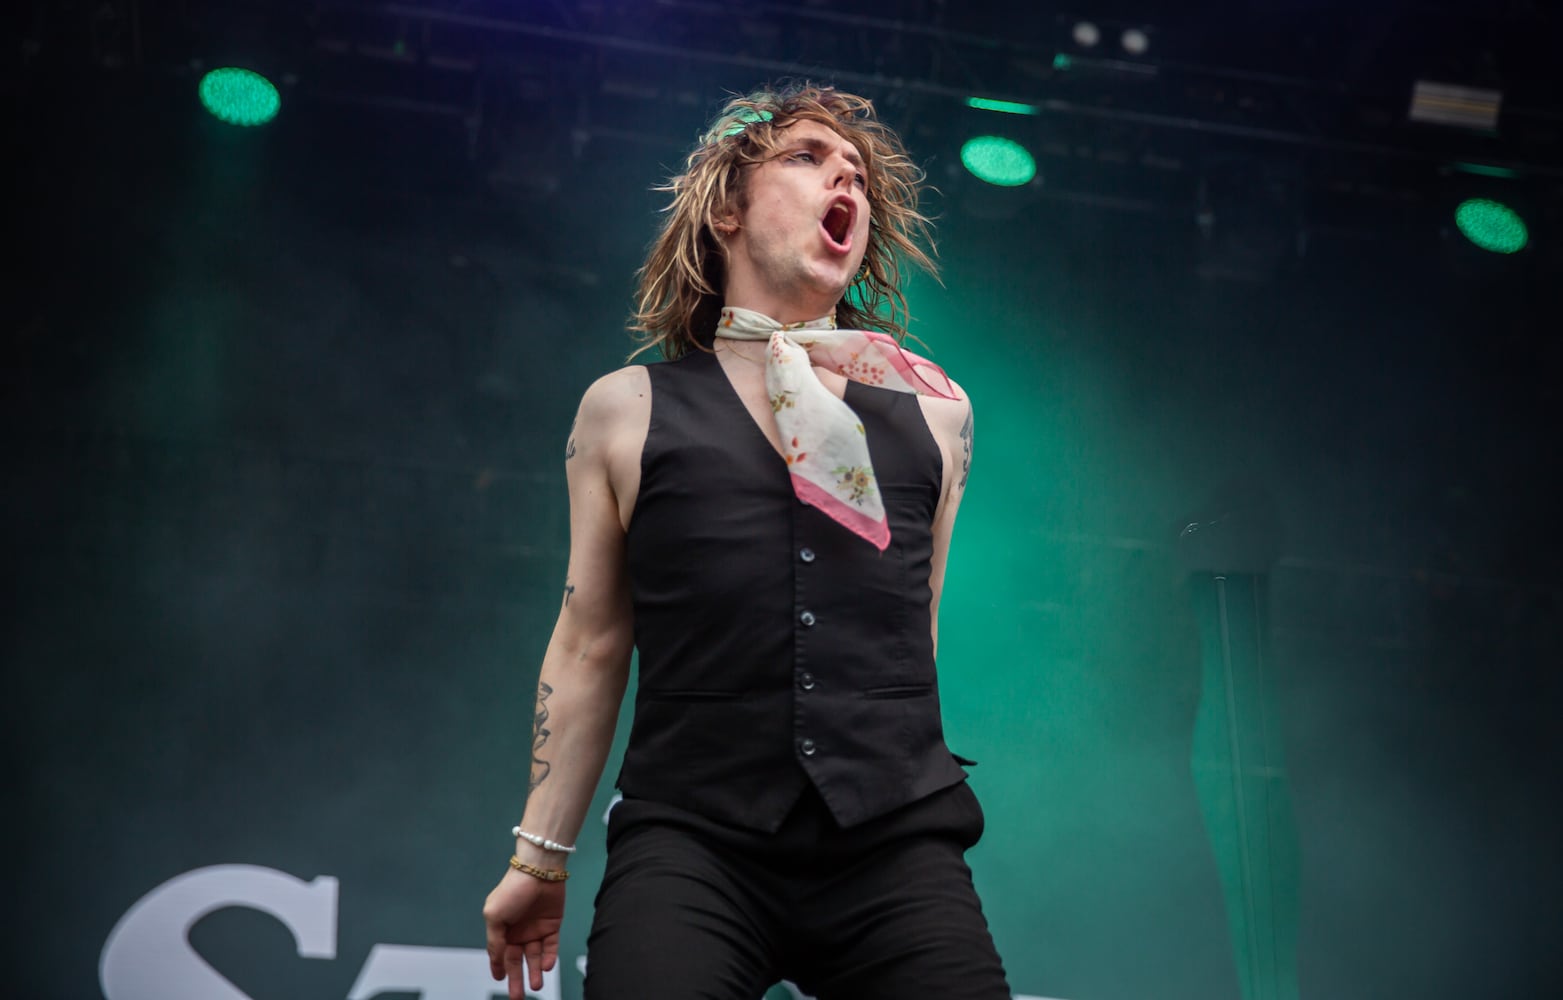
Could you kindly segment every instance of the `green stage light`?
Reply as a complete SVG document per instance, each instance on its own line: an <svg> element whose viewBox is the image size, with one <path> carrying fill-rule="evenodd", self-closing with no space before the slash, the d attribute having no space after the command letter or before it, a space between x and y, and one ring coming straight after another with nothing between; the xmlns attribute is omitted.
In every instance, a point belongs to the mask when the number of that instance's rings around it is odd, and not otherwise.
<svg viewBox="0 0 1563 1000"><path fill-rule="evenodd" d="M200 100L209 112L222 121L239 126L254 126L267 123L276 116L280 108L280 97L275 86L263 76L250 70L234 67L213 69L203 77L198 88Z"/></svg>
<svg viewBox="0 0 1563 1000"><path fill-rule="evenodd" d="M1501 254L1514 253L1524 248L1528 241L1527 227L1517 213L1501 203L1488 199L1468 199L1459 205L1455 213L1455 221L1461 232L1473 243L1482 249Z"/></svg>
<svg viewBox="0 0 1563 1000"><path fill-rule="evenodd" d="M965 101L968 107L980 110L986 110L1004 113L1027 115L1036 115L1040 112L1037 106L1025 103L975 97L968 97Z"/></svg>
<svg viewBox="0 0 1563 1000"><path fill-rule="evenodd" d="M1475 175L1508 179L1519 177L1518 171L1511 168L1470 162L1457 162L1452 165L1454 170Z"/></svg>
<svg viewBox="0 0 1563 1000"><path fill-rule="evenodd" d="M980 136L967 140L962 147L960 155L962 163L973 175L990 184L1007 187L1024 185L1032 180L1036 172L1035 162L1031 154L1021 145L1011 140L993 136Z"/></svg>

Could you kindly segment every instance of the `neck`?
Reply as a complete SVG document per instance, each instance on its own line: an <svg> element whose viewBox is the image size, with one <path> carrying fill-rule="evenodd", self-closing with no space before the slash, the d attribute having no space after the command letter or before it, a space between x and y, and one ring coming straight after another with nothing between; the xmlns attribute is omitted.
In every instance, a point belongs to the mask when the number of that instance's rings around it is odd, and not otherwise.
<svg viewBox="0 0 1563 1000"><path fill-rule="evenodd" d="M832 313L833 306L827 305L822 308L814 307L788 308L775 306L766 307L741 301L727 300L723 306L742 308L762 314L784 325L807 322L819 319Z"/></svg>
<svg viewBox="0 0 1563 1000"><path fill-rule="evenodd" d="M840 296L807 295L783 296L743 287L737 282L731 282L724 290L723 305L751 310L771 318L784 325L815 320L827 315L833 311Z"/></svg>
<svg viewBox="0 0 1563 1000"><path fill-rule="evenodd" d="M768 341L738 341L718 337L713 344L714 351L719 358L725 355L740 359L751 363L759 369L763 369L769 348Z"/></svg>

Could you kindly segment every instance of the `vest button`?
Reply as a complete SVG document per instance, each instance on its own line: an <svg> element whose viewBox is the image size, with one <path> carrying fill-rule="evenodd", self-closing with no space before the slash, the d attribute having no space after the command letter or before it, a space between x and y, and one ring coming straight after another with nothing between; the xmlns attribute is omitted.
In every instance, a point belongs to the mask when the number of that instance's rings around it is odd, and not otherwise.
<svg viewBox="0 0 1563 1000"><path fill-rule="evenodd" d="M815 679L811 672L804 671L799 678L799 686L806 691L812 690L815 686Z"/></svg>
<svg viewBox="0 0 1563 1000"><path fill-rule="evenodd" d="M812 627L816 622L816 617L810 610L804 610L799 616L799 621L806 627Z"/></svg>
<svg viewBox="0 0 1563 1000"><path fill-rule="evenodd" d="M816 746L813 740L805 738L799 743L799 749L804 756L813 756L816 752Z"/></svg>
<svg viewBox="0 0 1563 1000"><path fill-rule="evenodd" d="M812 548L804 547L799 552L799 557L803 563L811 563L815 561L816 555Z"/></svg>

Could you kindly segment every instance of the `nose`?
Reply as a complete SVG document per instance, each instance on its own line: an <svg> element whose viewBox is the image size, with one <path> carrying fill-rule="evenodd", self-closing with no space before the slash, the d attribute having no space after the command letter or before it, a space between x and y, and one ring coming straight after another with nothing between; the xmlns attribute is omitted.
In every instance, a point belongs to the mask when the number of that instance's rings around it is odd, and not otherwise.
<svg viewBox="0 0 1563 1000"><path fill-rule="evenodd" d="M829 183L832 188L844 186L851 188L857 170L850 161L841 153L832 154L829 176Z"/></svg>

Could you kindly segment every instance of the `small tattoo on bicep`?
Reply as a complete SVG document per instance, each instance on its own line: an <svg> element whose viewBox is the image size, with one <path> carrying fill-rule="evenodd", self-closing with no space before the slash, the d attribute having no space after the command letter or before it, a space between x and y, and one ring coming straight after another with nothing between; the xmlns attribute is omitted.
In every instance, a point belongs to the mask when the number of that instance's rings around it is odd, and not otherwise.
<svg viewBox="0 0 1563 1000"><path fill-rule="evenodd" d="M572 421L572 424L565 452L565 460L567 461L573 458L576 453L576 444L575 435L576 421Z"/></svg>
<svg viewBox="0 0 1563 1000"><path fill-rule="evenodd" d="M973 411L969 406L965 420L960 431L960 436L963 446L963 453L961 473L957 488L963 491L966 486L972 457L974 422Z"/></svg>
<svg viewBox="0 0 1563 1000"><path fill-rule="evenodd" d="M576 589L574 585L568 581L564 586L564 605L568 607L571 597Z"/></svg>
<svg viewBox="0 0 1563 1000"><path fill-rule="evenodd" d="M538 687L534 723L532 746L532 763L529 786L529 791L535 791L548 776L551 770L551 764L538 755L551 736L551 731L545 726L550 714L545 701L554 692L550 685L540 681Z"/></svg>

